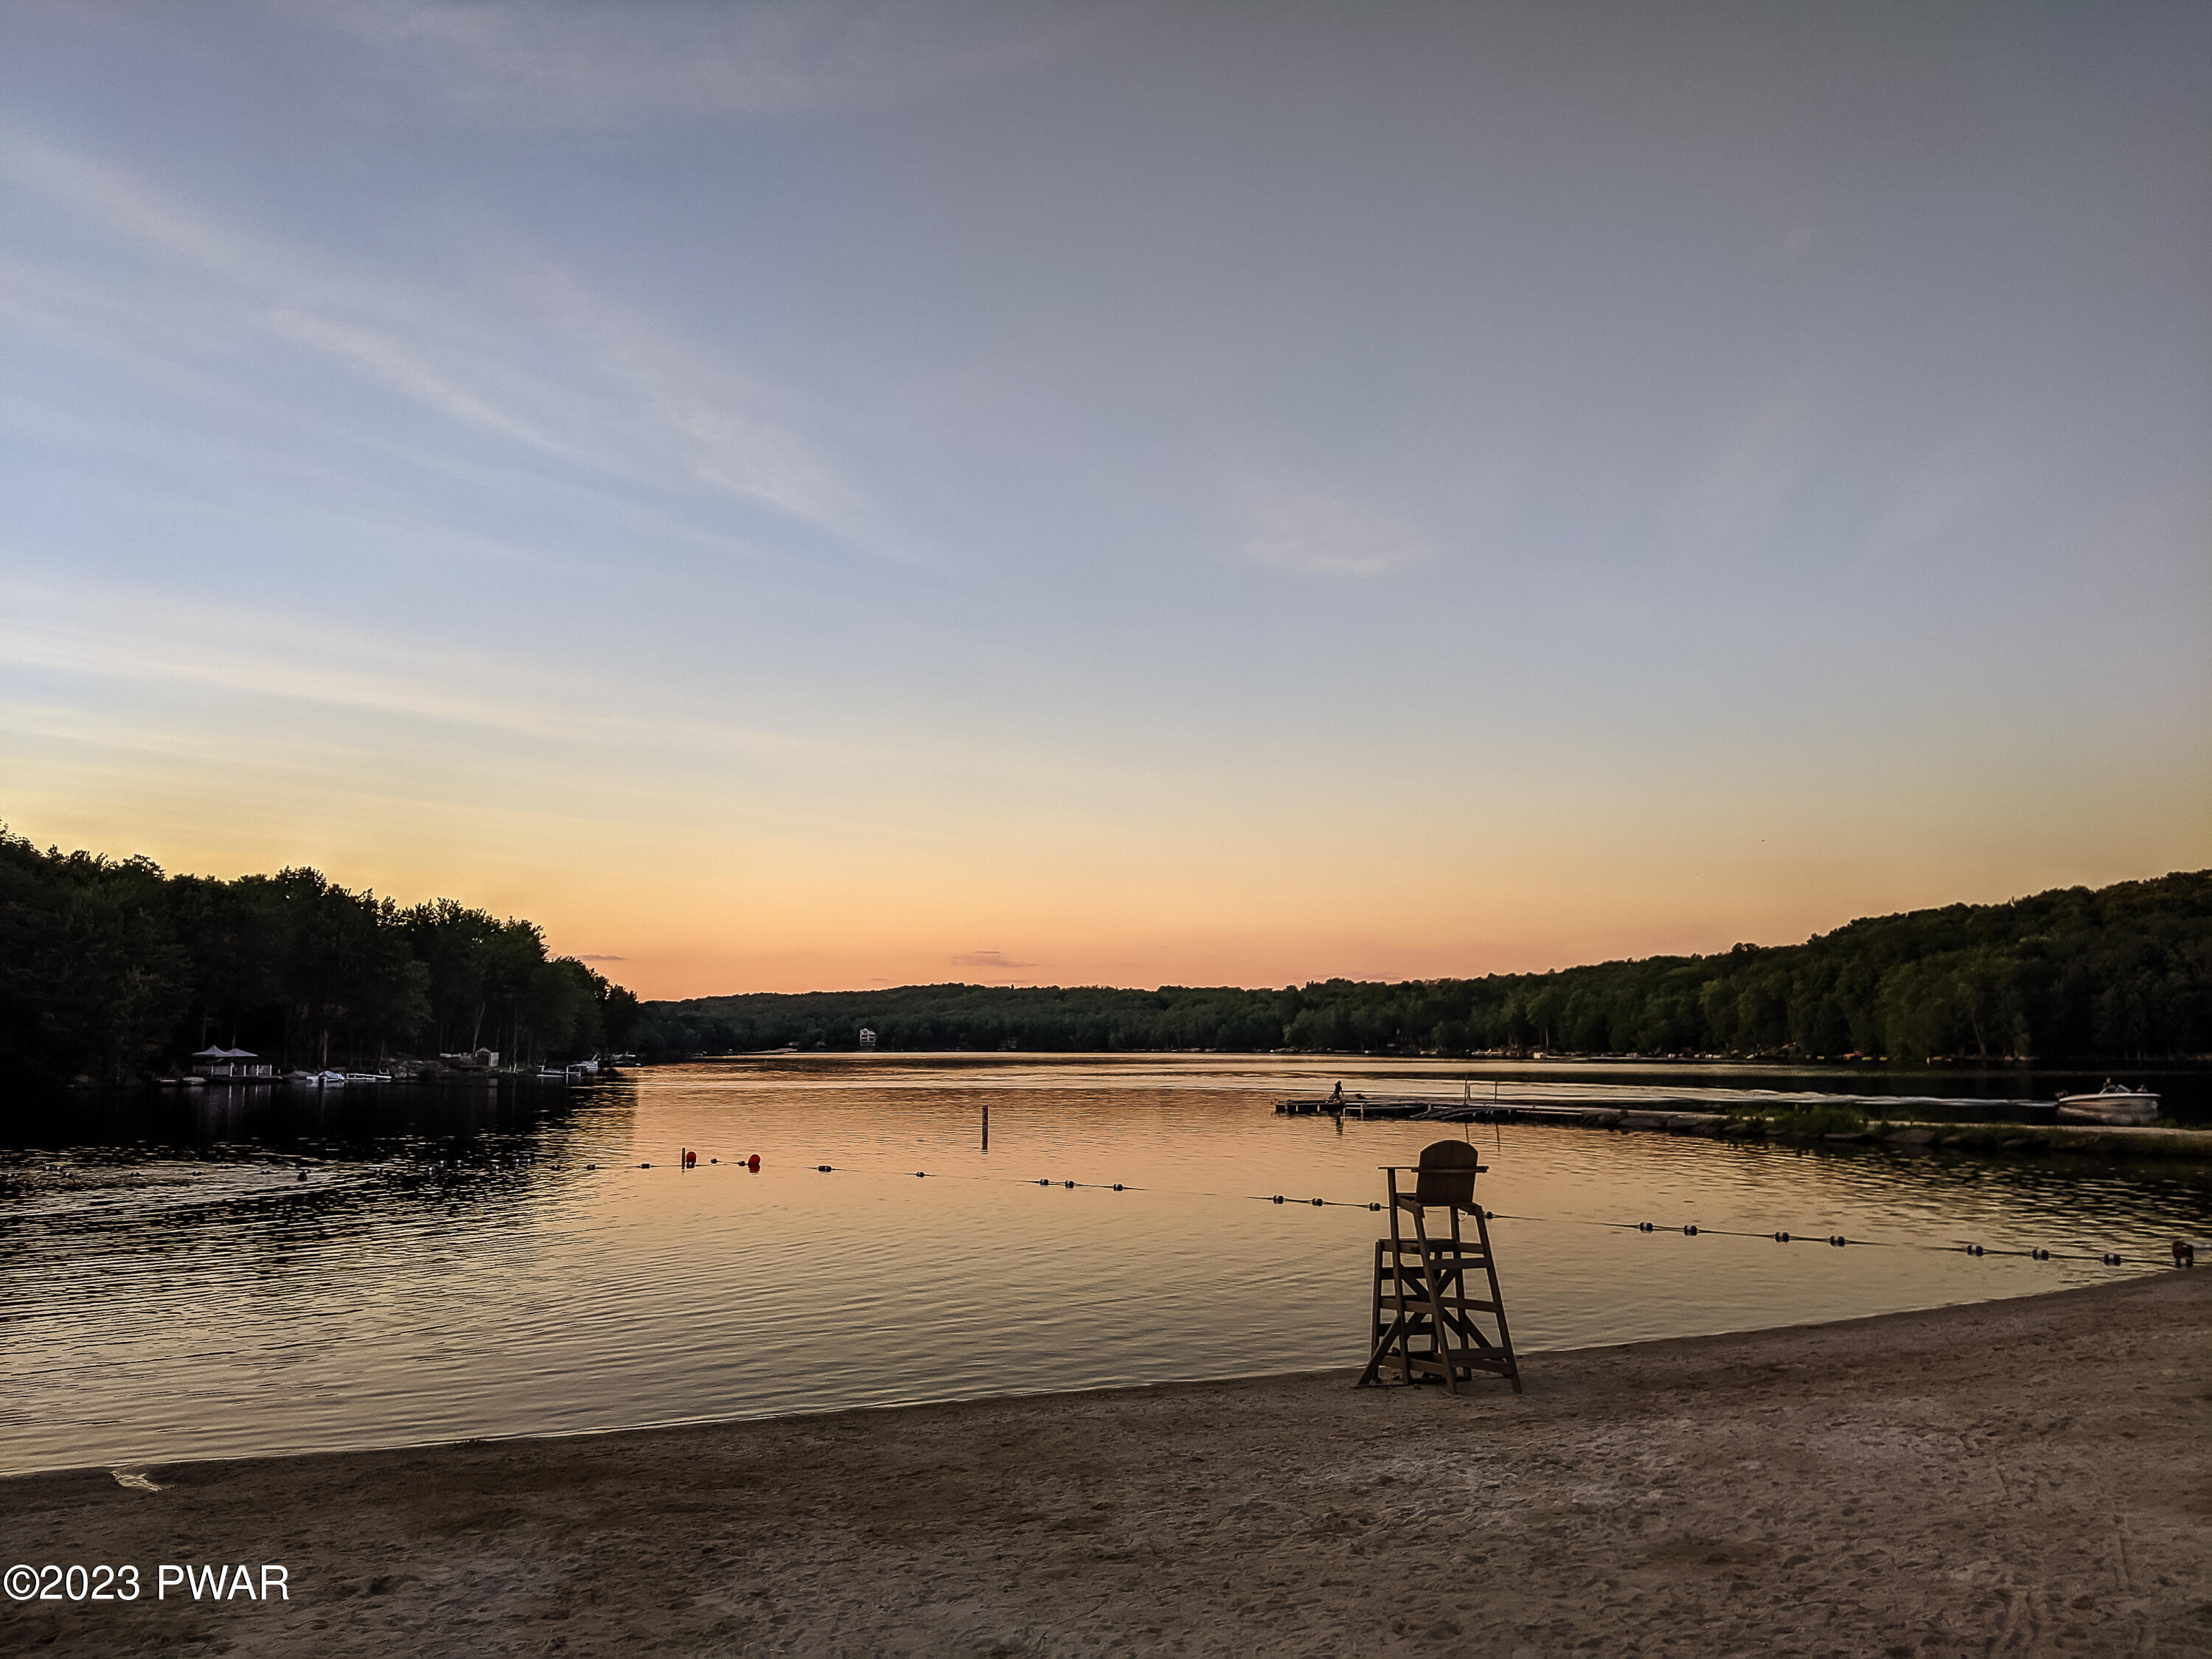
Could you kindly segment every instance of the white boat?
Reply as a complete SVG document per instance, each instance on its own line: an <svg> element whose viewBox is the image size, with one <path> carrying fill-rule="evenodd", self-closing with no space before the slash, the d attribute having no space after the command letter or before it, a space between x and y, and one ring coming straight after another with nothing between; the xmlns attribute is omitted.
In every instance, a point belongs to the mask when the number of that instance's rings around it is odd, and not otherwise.
<svg viewBox="0 0 2212 1659"><path fill-rule="evenodd" d="M2059 1096L2057 1115L2061 1120L2112 1125L2146 1125L2158 1118L2160 1097L2156 1092L2133 1089L2108 1079L2101 1091Z"/></svg>

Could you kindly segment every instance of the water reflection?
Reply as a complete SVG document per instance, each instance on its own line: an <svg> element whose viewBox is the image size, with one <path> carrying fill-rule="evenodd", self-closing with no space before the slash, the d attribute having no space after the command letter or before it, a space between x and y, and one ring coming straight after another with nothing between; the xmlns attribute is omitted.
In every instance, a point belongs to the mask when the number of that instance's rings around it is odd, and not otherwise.
<svg viewBox="0 0 2212 1659"><path fill-rule="evenodd" d="M1223 1059L1102 1060L808 1060L673 1066L577 1090L367 1090L328 1097L220 1090L109 1103L97 1123L44 1121L7 1158L0 1276L8 1325L0 1412L7 1468L258 1453L663 1421L1359 1362L1376 1164L1407 1161L1440 1132L1480 1138L1516 1339L1527 1350L1826 1317L2057 1287L2109 1275L2092 1260L1978 1259L1903 1246L1965 1241L2145 1260L2171 1236L2212 1225L2203 1170L1822 1152L1514 1124L1468 1127L1276 1116L1273 1101L1336 1073L1327 1066ZM1841 1249L1771 1242L1774 1231L1863 1241ZM1455 1076L1393 1066L1376 1076Z"/></svg>

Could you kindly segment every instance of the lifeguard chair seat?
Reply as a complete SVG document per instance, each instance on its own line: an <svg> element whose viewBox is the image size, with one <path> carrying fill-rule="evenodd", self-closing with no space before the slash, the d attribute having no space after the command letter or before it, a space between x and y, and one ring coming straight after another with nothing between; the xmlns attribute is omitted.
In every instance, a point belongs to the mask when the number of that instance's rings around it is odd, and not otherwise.
<svg viewBox="0 0 2212 1659"><path fill-rule="evenodd" d="M1417 1169L1413 1201L1419 1205L1471 1209L1476 1176L1481 1169L1477 1151L1464 1140L1439 1140L1423 1149Z"/></svg>

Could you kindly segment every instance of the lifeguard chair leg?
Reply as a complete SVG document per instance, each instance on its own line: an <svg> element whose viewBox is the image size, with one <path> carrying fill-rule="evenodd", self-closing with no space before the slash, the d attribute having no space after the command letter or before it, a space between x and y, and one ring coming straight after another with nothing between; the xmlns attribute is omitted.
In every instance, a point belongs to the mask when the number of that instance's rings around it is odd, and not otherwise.
<svg viewBox="0 0 2212 1659"><path fill-rule="evenodd" d="M1523 1391L1510 1335L1494 1256L1486 1227L1486 1217L1479 1207L1475 1212L1490 1291L1490 1300L1494 1309L1498 1334L1498 1346L1502 1350L1506 1370L1505 1374L1516 1395Z"/></svg>
<svg viewBox="0 0 2212 1659"><path fill-rule="evenodd" d="M1370 1336L1370 1358L1356 1386L1364 1387L1379 1383L1379 1370L1404 1324L1404 1313L1395 1307L1385 1309L1385 1261L1392 1241L1377 1239L1375 1249L1374 1297ZM1397 1287L1395 1260L1388 1270L1394 1290Z"/></svg>
<svg viewBox="0 0 2212 1659"><path fill-rule="evenodd" d="M1459 1392L1451 1349L1452 1328L1443 1310L1441 1281L1443 1270L1438 1252L1427 1236L1423 1206L1415 1205L1412 1211L1421 1262L1421 1294L1426 1302L1434 1334L1433 1340L1436 1358L1447 1392L1455 1395ZM1413 1369L1409 1350L1407 1368L1408 1380L1412 1378Z"/></svg>

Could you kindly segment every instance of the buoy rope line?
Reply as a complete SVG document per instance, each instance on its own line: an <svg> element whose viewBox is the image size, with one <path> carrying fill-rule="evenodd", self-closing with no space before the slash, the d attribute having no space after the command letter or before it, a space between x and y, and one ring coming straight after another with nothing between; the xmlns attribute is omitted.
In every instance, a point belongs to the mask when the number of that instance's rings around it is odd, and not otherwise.
<svg viewBox="0 0 2212 1659"><path fill-rule="evenodd" d="M1837 1248L1911 1249L1962 1254L1970 1256L2012 1256L2039 1261L2069 1260L2092 1261L2105 1266L2123 1266L2128 1258L2115 1252L2056 1251L2041 1248L2005 1249L1964 1240L1945 1244L1922 1242L1875 1239L1837 1234L1812 1235L1786 1231L1765 1232L1705 1227L1694 1224L1676 1226L1650 1222L1620 1222L1584 1218L1516 1215L1485 1211L1486 1218L1593 1226L1611 1230L1664 1234L1675 1233L1692 1237L1708 1236L1770 1240L1780 1243L1820 1243Z"/></svg>
<svg viewBox="0 0 2212 1659"><path fill-rule="evenodd" d="M2036 1261L2083 1261L2107 1267L2129 1266L2129 1257L2113 1251L2064 1251L2039 1248L2002 1248L1963 1240L1944 1244L1783 1231L1769 1232L1680 1224L1514 1214L1485 1209L1484 1218L1598 1227L1616 1231L1768 1240L1778 1243L1821 1243L1834 1248L1911 1249L1982 1257L2016 1257ZM988 1183L1112 1192L1143 1192L1165 1196L1225 1199L1299 1207L1344 1207L1380 1212L1383 1203L1149 1187L1127 1183L935 1172L916 1170L898 1172L917 1178L954 1179ZM824 1175L884 1170L888 1165L812 1165L813 1171ZM700 1168L695 1151L663 1167L696 1173ZM758 1172L757 1157L732 1161L728 1168ZM649 1170L657 1166L647 1161L606 1168ZM594 1172L603 1166L586 1163L583 1169ZM708 1158L708 1166L720 1166L720 1158ZM2148 1250L2138 1261L2155 1260Z"/></svg>

